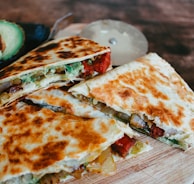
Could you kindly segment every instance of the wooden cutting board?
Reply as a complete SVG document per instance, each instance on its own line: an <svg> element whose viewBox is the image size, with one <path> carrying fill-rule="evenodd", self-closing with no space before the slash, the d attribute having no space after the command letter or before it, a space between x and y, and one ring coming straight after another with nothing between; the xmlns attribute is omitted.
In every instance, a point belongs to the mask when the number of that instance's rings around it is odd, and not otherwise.
<svg viewBox="0 0 194 184"><path fill-rule="evenodd" d="M117 163L117 171L115 175L109 176L103 176L99 174L87 174L81 179L77 179L71 180L66 183L77 184L194 184L194 149L185 152L181 150L171 147L165 144L144 135L141 135L140 139L144 141L148 141L151 145L153 149L136 157L121 161Z"/></svg>

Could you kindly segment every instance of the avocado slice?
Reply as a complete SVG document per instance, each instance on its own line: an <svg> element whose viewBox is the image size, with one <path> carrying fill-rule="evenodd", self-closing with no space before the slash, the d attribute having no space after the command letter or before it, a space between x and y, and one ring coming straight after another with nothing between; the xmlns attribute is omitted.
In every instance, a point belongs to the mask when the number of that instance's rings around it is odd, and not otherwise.
<svg viewBox="0 0 194 184"><path fill-rule="evenodd" d="M4 20L0 20L0 60L6 61L7 60L8 60L17 54L23 46L24 44L25 39L25 35L22 27L15 23Z"/></svg>

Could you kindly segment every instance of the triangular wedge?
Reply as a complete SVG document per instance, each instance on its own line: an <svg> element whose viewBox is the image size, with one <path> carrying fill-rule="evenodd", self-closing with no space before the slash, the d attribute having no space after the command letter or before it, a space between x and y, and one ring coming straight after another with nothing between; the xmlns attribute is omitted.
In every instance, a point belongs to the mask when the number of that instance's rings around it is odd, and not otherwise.
<svg viewBox="0 0 194 184"><path fill-rule="evenodd" d="M194 146L194 93L184 80L177 73L170 65L170 64L155 53L150 53L140 58L118 67L98 77L94 77L93 79L82 82L70 88L69 91L78 98L85 100L87 96L89 102L92 102L95 107L100 106L102 111L106 107L111 108L114 112L111 111L106 114L122 119L135 129L170 145L186 150Z"/></svg>
<svg viewBox="0 0 194 184"><path fill-rule="evenodd" d="M111 68L110 53L110 48L102 46L95 42L87 39L76 36L61 38L54 40L48 42L31 51L13 63L0 70L0 106L5 105L23 96L41 88L47 87L53 83L61 81L64 82L64 85L68 85L72 82L79 81L105 72Z"/></svg>
<svg viewBox="0 0 194 184"><path fill-rule="evenodd" d="M66 176L79 177L86 172L97 172L107 175L116 173L116 167L115 162L118 158L123 159L129 156L134 156L143 152L150 150L150 146L137 140L138 135L128 126L114 119L110 119L109 117L89 118L80 117L62 112L56 112L47 108L43 108L37 105L30 105L23 102L15 102L7 107L0 109L0 128L1 132L0 137L1 142L0 149L1 154L0 157L0 182L5 183L16 183L20 184L39 183L57 183L66 180Z"/></svg>

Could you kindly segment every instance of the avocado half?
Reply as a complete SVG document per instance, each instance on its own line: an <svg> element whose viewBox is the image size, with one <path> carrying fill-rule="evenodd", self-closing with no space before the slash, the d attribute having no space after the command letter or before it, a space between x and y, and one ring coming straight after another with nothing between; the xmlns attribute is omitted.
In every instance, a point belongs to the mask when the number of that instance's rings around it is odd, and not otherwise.
<svg viewBox="0 0 194 184"><path fill-rule="evenodd" d="M4 61L8 60L17 54L23 46L24 44L25 39L25 35L24 31L22 27L15 23L4 20L0 20L0 60L2 60Z"/></svg>

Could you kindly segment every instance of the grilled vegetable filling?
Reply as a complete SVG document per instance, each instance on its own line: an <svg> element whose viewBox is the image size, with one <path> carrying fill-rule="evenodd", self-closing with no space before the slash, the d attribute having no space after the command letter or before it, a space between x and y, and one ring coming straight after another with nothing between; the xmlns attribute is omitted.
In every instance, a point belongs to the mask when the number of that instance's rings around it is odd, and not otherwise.
<svg viewBox="0 0 194 184"><path fill-rule="evenodd" d="M188 138L188 135L182 132L177 132L177 130L173 129L169 130L168 132L159 127L158 128L154 122L150 120L145 116L142 118L137 115L138 114L133 114L130 116L124 113L120 112L118 112L102 103L97 101L92 98L88 98L83 96L84 95L77 95L77 98L80 98L78 99L83 100L96 107L103 112L109 116L116 118L125 123L129 123L132 128L142 133L150 136L174 147L185 149L187 146L184 140ZM175 136L178 135L179 135L179 137Z"/></svg>
<svg viewBox="0 0 194 184"><path fill-rule="evenodd" d="M22 90L23 91L27 91L31 89L36 89L40 87L44 87L46 86L53 81L55 82L62 81L66 81L70 82L72 80L79 80L79 76L83 73L84 69L84 68L81 62L71 64L62 66L59 67L59 66L47 68L44 70L40 70L29 74L25 74L20 77L15 79L10 82L2 84L2 86L0 90L0 99L1 103L2 103L6 102L9 98L18 92Z"/></svg>
<svg viewBox="0 0 194 184"><path fill-rule="evenodd" d="M132 115L130 118L130 126L138 131L148 135L165 143L178 148L185 149L187 146L184 140L188 138L188 135L187 135L182 132L177 132L177 130L173 129L166 131L165 131L161 128L156 126L156 125L152 120L148 120L148 118L144 116L144 118L143 119L138 116L139 115L133 114ZM179 137L176 136L178 135Z"/></svg>
<svg viewBox="0 0 194 184"><path fill-rule="evenodd" d="M67 179L71 176L78 179L82 177L83 174L87 172L98 173L105 175L109 175L115 172L116 170L116 165L114 157L114 155L119 155L119 157L125 157L129 154L135 155L142 151L143 147L144 149L144 144L134 139L129 137L125 134L123 137L118 140L105 150L93 161L92 162L83 164L77 168L74 169L71 173L66 171L61 171L58 173L53 173L47 174L41 177L42 176L37 176L30 174L23 175L17 178L14 178L10 180L4 182L0 182L0 184L13 184L11 183L18 184L36 184L55 183L59 183Z"/></svg>
<svg viewBox="0 0 194 184"><path fill-rule="evenodd" d="M82 80L82 78L91 78L92 76L106 72L106 71L110 65L110 53L105 53L105 54L98 56L92 58L84 61L68 64L61 66L52 66L48 67L43 70L39 70L31 73L29 74L25 74L20 77L15 79L10 82L5 82L7 83L0 84L0 103L2 104L7 102L11 95L12 96L18 92L22 90L28 92L28 90L36 90L37 88L44 87L48 85L53 82L66 82L67 84L71 82L71 81Z"/></svg>

